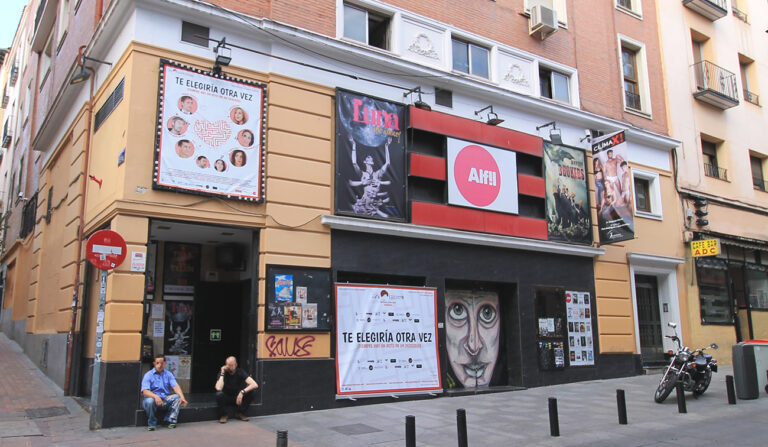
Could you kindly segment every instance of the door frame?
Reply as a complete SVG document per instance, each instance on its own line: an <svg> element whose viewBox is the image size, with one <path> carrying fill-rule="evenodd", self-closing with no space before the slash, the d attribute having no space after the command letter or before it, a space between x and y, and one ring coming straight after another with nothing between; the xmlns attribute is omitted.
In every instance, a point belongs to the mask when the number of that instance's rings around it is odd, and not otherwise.
<svg viewBox="0 0 768 447"><path fill-rule="evenodd" d="M678 326L678 334L682 344L683 335L681 331L681 319L676 268L685 263L685 259L635 253L629 253L627 257L629 261L633 314L636 348L636 353L641 355L635 275L655 276L657 280L657 293L659 301L660 317L662 328L662 336L667 335L663 330L669 322L675 322ZM664 351L677 349L676 343L666 337L662 337ZM666 304L668 311L663 311Z"/></svg>

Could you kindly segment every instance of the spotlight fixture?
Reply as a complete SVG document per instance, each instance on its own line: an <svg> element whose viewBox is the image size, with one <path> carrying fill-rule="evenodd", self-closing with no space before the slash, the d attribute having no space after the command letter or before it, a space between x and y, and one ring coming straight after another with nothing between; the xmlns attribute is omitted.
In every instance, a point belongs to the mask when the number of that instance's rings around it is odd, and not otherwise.
<svg viewBox="0 0 768 447"><path fill-rule="evenodd" d="M556 127L556 123L554 120L550 122L546 123L536 127L537 132L538 131L543 128L550 126L553 128L550 130L550 142L553 144L562 145L563 143L562 139L561 130Z"/></svg>
<svg viewBox="0 0 768 447"><path fill-rule="evenodd" d="M489 110L487 117L486 124L494 126L498 125L505 121L499 118L497 114L493 111L493 107L494 106L490 105L474 112L476 116L481 116L481 113L486 110Z"/></svg>
<svg viewBox="0 0 768 447"><path fill-rule="evenodd" d="M403 98L407 97L413 93L418 93L418 99L412 104L417 108L428 111L431 111L431 106L427 103L422 100L422 91L420 86L418 86L409 90L403 94Z"/></svg>
<svg viewBox="0 0 768 447"><path fill-rule="evenodd" d="M112 63L89 57L88 57L81 53L79 58L78 65L80 68L79 72L72 76L69 82L72 85L78 84L90 78L91 74L86 69L85 62L90 61L102 64L112 65ZM91 71L93 69L87 68Z"/></svg>
<svg viewBox="0 0 768 447"><path fill-rule="evenodd" d="M221 74L221 67L230 65L232 59L231 54L231 48L226 46L226 37L223 37L218 43L215 48L216 56L213 71L216 74Z"/></svg>

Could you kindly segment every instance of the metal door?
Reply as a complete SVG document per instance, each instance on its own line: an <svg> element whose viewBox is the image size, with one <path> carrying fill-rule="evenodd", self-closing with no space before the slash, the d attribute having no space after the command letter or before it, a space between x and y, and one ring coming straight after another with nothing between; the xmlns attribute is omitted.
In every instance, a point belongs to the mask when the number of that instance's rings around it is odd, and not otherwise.
<svg viewBox="0 0 768 447"><path fill-rule="evenodd" d="M641 356L644 364L663 363L663 332L662 332L660 311L657 280L655 276L639 275L635 275L635 284L638 315L637 314L640 338Z"/></svg>

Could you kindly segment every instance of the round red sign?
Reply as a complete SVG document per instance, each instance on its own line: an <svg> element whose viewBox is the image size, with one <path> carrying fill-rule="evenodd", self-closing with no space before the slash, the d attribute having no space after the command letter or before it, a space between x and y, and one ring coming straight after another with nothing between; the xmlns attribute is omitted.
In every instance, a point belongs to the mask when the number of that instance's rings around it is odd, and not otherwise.
<svg viewBox="0 0 768 447"><path fill-rule="evenodd" d="M113 269L120 265L126 258L127 250L126 243L120 234L111 230L100 230L90 236L87 242L86 249L86 255L89 262L97 268L104 270L108 270Z"/></svg>
<svg viewBox="0 0 768 447"><path fill-rule="evenodd" d="M454 177L458 188L462 196L469 202L478 207L485 207L494 202L499 195L501 183L500 171L494 157L484 148L477 145L468 145L458 152L454 165Z"/></svg>

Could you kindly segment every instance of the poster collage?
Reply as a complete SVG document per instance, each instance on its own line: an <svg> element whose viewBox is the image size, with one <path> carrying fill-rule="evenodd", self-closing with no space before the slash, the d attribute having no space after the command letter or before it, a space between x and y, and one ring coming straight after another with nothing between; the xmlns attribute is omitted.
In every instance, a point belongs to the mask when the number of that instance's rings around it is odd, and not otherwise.
<svg viewBox="0 0 768 447"><path fill-rule="evenodd" d="M318 303L308 302L309 288L305 285L295 285L293 274L276 274L274 278L274 305L269 305L268 326L271 329L318 329Z"/></svg>
<svg viewBox="0 0 768 447"><path fill-rule="evenodd" d="M587 184L586 155L584 150L543 142L546 190L546 214L549 239L560 241L585 244L592 244L592 231L590 214L589 195Z"/></svg>
<svg viewBox="0 0 768 447"><path fill-rule="evenodd" d="M216 195L256 201L263 200L262 147L265 117L265 87L261 84L246 81L217 77L184 67L164 60L161 65L160 103L154 184L155 188L187 191L209 195Z"/></svg>
<svg viewBox="0 0 768 447"><path fill-rule="evenodd" d="M565 296L567 319L567 324L568 344L570 353L569 366L579 366L594 365L594 339L592 327L590 292L566 291Z"/></svg>

